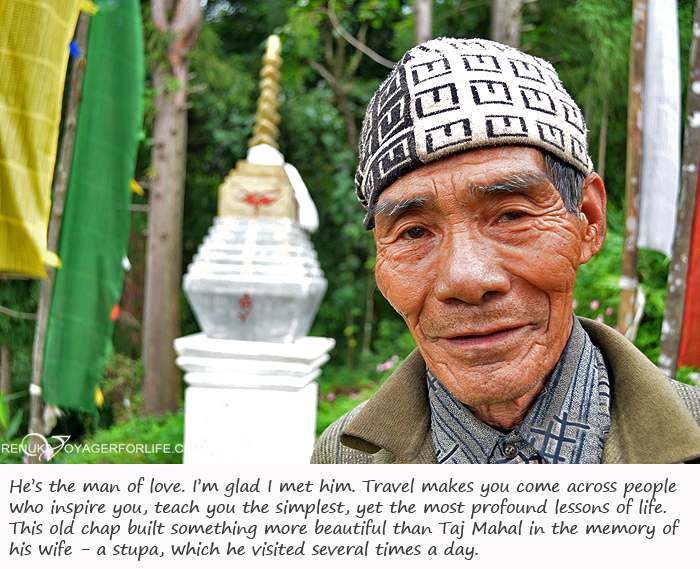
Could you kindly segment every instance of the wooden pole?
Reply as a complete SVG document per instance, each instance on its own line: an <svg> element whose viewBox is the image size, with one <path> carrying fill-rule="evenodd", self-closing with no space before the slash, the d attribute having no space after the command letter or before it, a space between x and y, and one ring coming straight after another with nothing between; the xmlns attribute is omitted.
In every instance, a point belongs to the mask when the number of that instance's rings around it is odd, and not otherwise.
<svg viewBox="0 0 700 569"><path fill-rule="evenodd" d="M12 353L9 346L0 344L0 392L6 396L9 396L12 392ZM8 410L10 404L8 401Z"/></svg>
<svg viewBox="0 0 700 569"><path fill-rule="evenodd" d="M660 369L671 378L675 378L680 344L683 314L685 302L689 255L695 209L700 155L700 122L697 118L700 114L700 48L698 34L694 34L690 51L690 68L687 95L684 147L682 159L681 180L671 264L669 268L666 303L662 328L661 345L658 364ZM700 0L696 0L694 16L694 29L700 28Z"/></svg>
<svg viewBox="0 0 700 569"><path fill-rule="evenodd" d="M609 98L606 94L603 104L599 140L599 150L596 170L604 184L605 181L606 150L607 140L608 121L609 107Z"/></svg>
<svg viewBox="0 0 700 569"><path fill-rule="evenodd" d="M61 152L56 172L47 242L47 249L57 253L62 219L73 151L76 126L80 101L82 94L82 87L85 65L85 55L74 60L72 72L68 108L64 126L64 131ZM32 378L30 388L30 408L29 433L45 434L42 413L43 402L41 389L45 340L55 272L55 268L46 266L48 278L42 281L37 314L37 321L34 338L32 362ZM79 16L77 28L77 40L81 50L85 54L87 41L87 34L90 20L90 16L83 12ZM29 463L38 463L39 456L28 456Z"/></svg>
<svg viewBox="0 0 700 569"><path fill-rule="evenodd" d="M625 217L625 236L621 275L619 284L620 296L618 315L618 326L621 333L625 335L633 322L637 284L637 262L638 214L639 190L641 174L643 133L642 124L642 102L644 79L644 66L646 35L646 2L641 0L633 0L633 25L630 49L630 63L628 97L627 148L625 199L626 204Z"/></svg>

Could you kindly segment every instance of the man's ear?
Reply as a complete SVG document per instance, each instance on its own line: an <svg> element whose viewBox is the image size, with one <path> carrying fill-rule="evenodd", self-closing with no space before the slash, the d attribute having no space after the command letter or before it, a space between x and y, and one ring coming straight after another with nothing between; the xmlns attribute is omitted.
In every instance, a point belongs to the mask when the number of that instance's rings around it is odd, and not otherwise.
<svg viewBox="0 0 700 569"><path fill-rule="evenodd" d="M579 212L581 224L582 249L580 263L586 263L596 254L600 251L605 238L607 225L606 218L606 192L602 181L599 175L594 172L583 180L583 194Z"/></svg>

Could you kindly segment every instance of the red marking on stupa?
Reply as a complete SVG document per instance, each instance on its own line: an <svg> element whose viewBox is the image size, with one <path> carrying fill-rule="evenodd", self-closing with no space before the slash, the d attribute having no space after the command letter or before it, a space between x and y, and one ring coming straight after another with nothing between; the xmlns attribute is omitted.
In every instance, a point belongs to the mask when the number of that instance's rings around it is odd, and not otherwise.
<svg viewBox="0 0 700 569"><path fill-rule="evenodd" d="M238 301L240 308L239 317L244 324L252 311L253 302L251 298L248 294L244 294Z"/></svg>
<svg viewBox="0 0 700 569"><path fill-rule="evenodd" d="M242 199L243 202L253 206L255 209L255 214L258 215L261 207L268 206L276 202L280 197L281 192L278 190L270 192L250 192L245 194Z"/></svg>

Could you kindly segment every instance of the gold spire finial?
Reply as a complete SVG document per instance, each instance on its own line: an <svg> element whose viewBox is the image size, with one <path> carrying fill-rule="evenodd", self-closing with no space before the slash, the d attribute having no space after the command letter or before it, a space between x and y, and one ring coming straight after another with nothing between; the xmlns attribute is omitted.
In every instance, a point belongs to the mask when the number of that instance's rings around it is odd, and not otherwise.
<svg viewBox="0 0 700 569"><path fill-rule="evenodd" d="M253 136L249 143L250 147L265 143L279 150L277 140L280 134L277 126L281 119L277 109L279 105L280 82L281 74L279 70L283 61L280 56L281 50L281 42L279 37L275 35L270 35L267 41L266 51L263 57L263 67L260 73L261 79L260 84L260 95L257 102L256 122L253 131Z"/></svg>

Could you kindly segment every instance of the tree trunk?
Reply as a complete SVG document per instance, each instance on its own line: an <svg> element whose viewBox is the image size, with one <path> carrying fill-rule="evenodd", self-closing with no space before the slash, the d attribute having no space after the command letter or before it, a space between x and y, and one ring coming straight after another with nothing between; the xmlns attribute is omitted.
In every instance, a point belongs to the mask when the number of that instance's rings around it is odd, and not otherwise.
<svg viewBox="0 0 700 569"><path fill-rule="evenodd" d="M415 0L415 40L417 45L425 42L432 38L432 0Z"/></svg>
<svg viewBox="0 0 700 569"><path fill-rule="evenodd" d="M145 375L143 382L144 412L159 415L166 411L175 412L180 406L181 394L179 372L175 362L173 342L180 334L180 318L179 303L181 283L182 224L184 203L185 153L187 121L185 107L177 102L180 96L179 90L186 88L186 84L179 85L176 92L168 92L166 85L174 76L170 73L162 71L154 73L154 85L157 91L151 163L155 176L150 183L150 211L148 233L144 305L144 332L143 355Z"/></svg>
<svg viewBox="0 0 700 569"><path fill-rule="evenodd" d="M186 97L188 61L186 57L196 43L201 23L201 13L198 0L181 0L177 2L162 0L151 0L153 22L157 33L170 38L166 54L154 65L153 78L156 98L151 161L150 203L145 284L143 355L145 376L143 380L144 410L146 414L160 415L168 411L175 412L180 406L181 398L180 375L175 363L173 343L180 333L180 311L181 267L187 127ZM168 12L173 14L169 21Z"/></svg>
<svg viewBox="0 0 700 569"><path fill-rule="evenodd" d="M515 47L520 47L520 38L523 0L493 0L492 6L491 29L491 39L498 42Z"/></svg>

